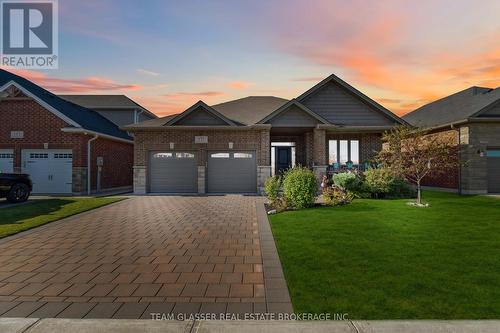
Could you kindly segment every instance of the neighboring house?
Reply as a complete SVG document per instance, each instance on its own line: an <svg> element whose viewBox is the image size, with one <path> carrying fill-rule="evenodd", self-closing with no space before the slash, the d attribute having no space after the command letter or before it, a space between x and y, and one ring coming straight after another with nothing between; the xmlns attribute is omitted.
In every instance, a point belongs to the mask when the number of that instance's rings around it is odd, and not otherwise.
<svg viewBox="0 0 500 333"><path fill-rule="evenodd" d="M134 134L135 147L134 162L134 191L139 194L150 192L185 193L261 193L265 182L272 175L298 164L311 167L319 178L326 173L328 165L341 165L351 161L356 165L370 160L381 148L381 133L404 121L336 76L332 75L293 100L267 96L252 96L211 106L200 101L182 113L127 126L121 127Z"/></svg>
<svg viewBox="0 0 500 333"><path fill-rule="evenodd" d="M4 70L0 70L0 172L30 173L33 183L33 193L81 194L87 193L90 182L92 191L132 187L133 139L124 131L119 129L116 124L94 111L69 102L53 94L30 81Z"/></svg>
<svg viewBox="0 0 500 333"><path fill-rule="evenodd" d="M461 165L455 170L448 170L445 175L426 179L424 185L442 188L448 188L463 194L500 193L500 88L471 87L423 106L408 114L403 117L406 121L415 126L427 129L432 133L438 135L449 135L453 137L457 148L456 153Z"/></svg>
<svg viewBox="0 0 500 333"><path fill-rule="evenodd" d="M58 95L62 98L73 103L95 111L97 112L119 126L123 126L157 118L157 116L132 100L124 95Z"/></svg>

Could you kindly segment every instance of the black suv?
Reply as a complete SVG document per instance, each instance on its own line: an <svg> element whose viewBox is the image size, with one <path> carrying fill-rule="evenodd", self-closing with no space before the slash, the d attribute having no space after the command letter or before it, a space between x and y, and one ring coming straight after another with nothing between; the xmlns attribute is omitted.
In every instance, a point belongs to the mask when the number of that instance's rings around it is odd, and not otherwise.
<svg viewBox="0 0 500 333"><path fill-rule="evenodd" d="M27 200L32 190L32 184L31 180L27 174L0 173L0 197L5 197L8 201L12 203L16 203L23 202Z"/></svg>

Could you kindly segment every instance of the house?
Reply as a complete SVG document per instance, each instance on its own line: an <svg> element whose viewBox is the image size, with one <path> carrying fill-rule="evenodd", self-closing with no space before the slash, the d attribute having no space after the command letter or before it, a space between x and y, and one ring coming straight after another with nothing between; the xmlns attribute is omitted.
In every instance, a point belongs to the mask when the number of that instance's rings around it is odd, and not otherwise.
<svg viewBox="0 0 500 333"><path fill-rule="evenodd" d="M33 181L33 193L62 194L84 194L96 191L132 188L133 139L129 134L119 128L118 125L97 112L70 102L21 77L0 69L0 155L0 172L28 173ZM126 111L132 114L135 111Z"/></svg>
<svg viewBox="0 0 500 333"><path fill-rule="evenodd" d="M95 111L119 126L122 126L157 118L157 116L128 97L124 95L60 95L58 96L70 102Z"/></svg>
<svg viewBox="0 0 500 333"><path fill-rule="evenodd" d="M329 165L342 165L350 161L354 166L369 161L381 148L381 134L396 125L405 123L401 119L335 75L331 75L296 98L290 100L269 96L252 96L210 106L200 101L181 113L122 127L134 135L135 148L134 161L134 193L262 193L265 181L271 176L295 165L311 166L319 179L326 173Z"/></svg>
<svg viewBox="0 0 500 333"><path fill-rule="evenodd" d="M494 89L474 86L425 105L402 117L412 125L426 129L432 134L453 136L456 147L457 159L462 163L454 170L448 170L447 174L439 177L424 179L424 185L447 189L464 194L500 193L500 88Z"/></svg>

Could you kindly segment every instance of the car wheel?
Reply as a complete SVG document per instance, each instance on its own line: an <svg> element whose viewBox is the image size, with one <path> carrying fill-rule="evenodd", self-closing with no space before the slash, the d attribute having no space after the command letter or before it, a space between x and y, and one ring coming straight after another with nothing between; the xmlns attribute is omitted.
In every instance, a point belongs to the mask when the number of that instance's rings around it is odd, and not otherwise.
<svg viewBox="0 0 500 333"><path fill-rule="evenodd" d="M7 201L11 202L12 203L17 203L26 201L28 198L30 193L29 191L29 187L25 184L21 183L17 183L12 186L8 194L7 195Z"/></svg>

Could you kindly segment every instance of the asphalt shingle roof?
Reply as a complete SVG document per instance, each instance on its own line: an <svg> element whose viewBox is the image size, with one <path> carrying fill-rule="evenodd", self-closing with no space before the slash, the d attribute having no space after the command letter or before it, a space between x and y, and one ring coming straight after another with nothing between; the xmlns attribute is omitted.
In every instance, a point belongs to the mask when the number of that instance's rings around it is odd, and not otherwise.
<svg viewBox="0 0 500 333"><path fill-rule="evenodd" d="M0 86L3 86L11 81L15 82L34 95L78 124L83 128L92 131L128 140L133 140L126 132L119 129L118 126L96 112L65 100L30 81L24 78L2 69L0 69Z"/></svg>
<svg viewBox="0 0 500 333"><path fill-rule="evenodd" d="M500 100L500 88L494 89L474 86L456 93L425 105L403 116L403 119L415 126L427 128L436 127L449 124L460 121L466 120L489 105Z"/></svg>
<svg viewBox="0 0 500 333"><path fill-rule="evenodd" d="M75 95L73 94L69 95L63 94L58 96L68 101L90 109L118 109L116 110L125 109L139 109L143 110L147 113L152 117L156 118L156 115L151 112L140 105L125 95L97 95L93 94L87 95Z"/></svg>

